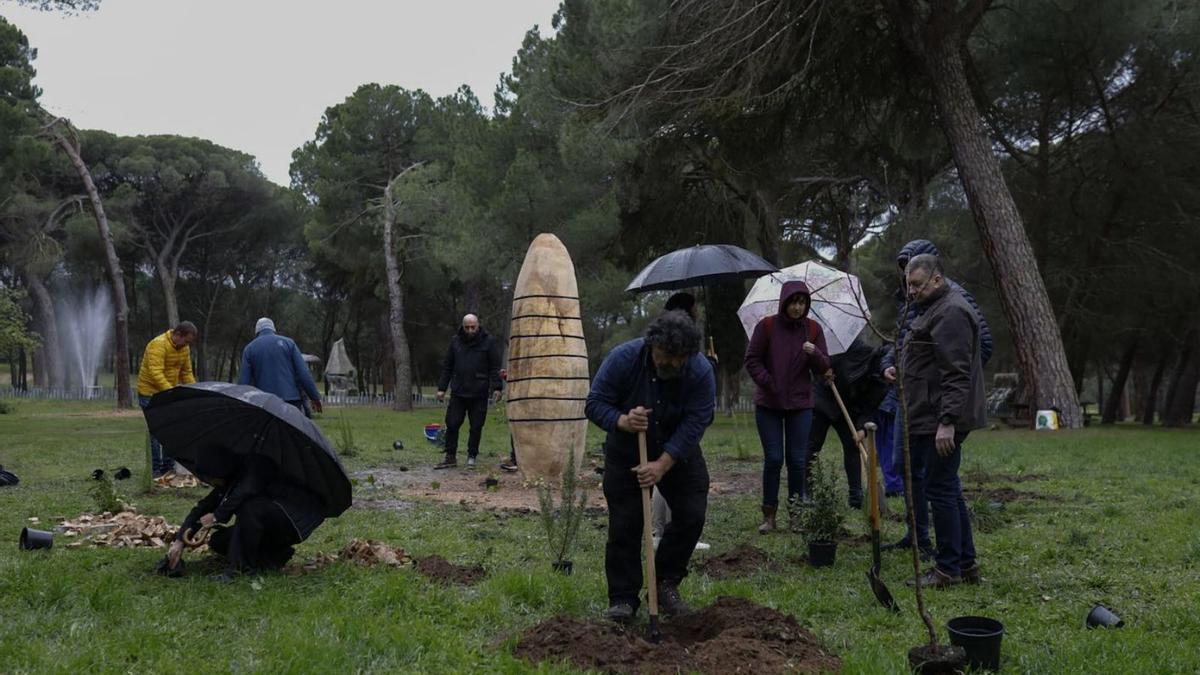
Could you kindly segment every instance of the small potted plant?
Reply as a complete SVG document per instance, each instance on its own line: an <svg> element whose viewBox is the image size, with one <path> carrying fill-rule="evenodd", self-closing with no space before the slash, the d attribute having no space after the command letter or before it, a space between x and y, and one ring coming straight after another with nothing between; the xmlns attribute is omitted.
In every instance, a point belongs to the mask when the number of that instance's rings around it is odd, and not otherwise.
<svg viewBox="0 0 1200 675"><path fill-rule="evenodd" d="M837 472L818 457L809 467L810 500L798 510L800 526L809 548L809 561L813 567L831 566L835 561L837 543L836 538L840 532L844 517L837 482Z"/></svg>
<svg viewBox="0 0 1200 675"><path fill-rule="evenodd" d="M562 474L559 482L560 492L559 502L557 506L550 486L543 482L538 488L542 522L546 533L548 546L553 559L552 565L555 570L568 575L572 573L573 563L569 556L574 546L587 503L586 491L579 487L574 452L568 451Z"/></svg>

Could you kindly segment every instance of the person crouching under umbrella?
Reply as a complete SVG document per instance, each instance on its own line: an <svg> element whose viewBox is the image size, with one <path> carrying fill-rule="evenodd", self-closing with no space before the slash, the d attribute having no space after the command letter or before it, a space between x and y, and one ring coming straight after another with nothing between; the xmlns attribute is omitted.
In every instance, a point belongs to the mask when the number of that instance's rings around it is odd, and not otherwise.
<svg viewBox="0 0 1200 675"><path fill-rule="evenodd" d="M208 541L209 549L225 558L227 565L220 578L229 583L238 573L251 573L282 568L294 553L294 545L304 541L324 520L322 505L318 497L310 491L279 479L276 467L270 460L257 456L240 459L222 449L201 454L194 473L203 481L213 486L213 490L198 502L185 519L168 552L165 571L169 576L178 569L187 536L196 541L203 529L233 521L233 526L214 529Z"/></svg>

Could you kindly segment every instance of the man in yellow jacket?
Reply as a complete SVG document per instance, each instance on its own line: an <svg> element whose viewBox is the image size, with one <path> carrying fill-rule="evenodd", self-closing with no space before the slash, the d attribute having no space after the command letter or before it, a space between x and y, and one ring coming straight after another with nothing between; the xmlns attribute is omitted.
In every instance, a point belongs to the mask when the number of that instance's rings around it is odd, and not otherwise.
<svg viewBox="0 0 1200 675"><path fill-rule="evenodd" d="M140 366L137 389L139 404L143 410L148 406L153 395L181 384L196 383L192 368L189 345L194 342L198 334L198 328L190 321L183 321L176 326L151 340L146 346ZM151 435L152 467L154 477L158 477L173 469L175 460L165 456L158 440Z"/></svg>

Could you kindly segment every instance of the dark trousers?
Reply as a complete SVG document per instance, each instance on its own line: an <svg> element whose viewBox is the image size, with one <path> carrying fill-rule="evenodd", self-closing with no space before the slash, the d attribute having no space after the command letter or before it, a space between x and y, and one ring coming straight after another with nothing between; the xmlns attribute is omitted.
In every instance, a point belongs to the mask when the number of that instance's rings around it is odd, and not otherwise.
<svg viewBox="0 0 1200 675"><path fill-rule="evenodd" d="M781 470L786 460L788 472L788 499L807 496L806 461L813 411L809 409L799 410L779 410L756 406L756 424L764 454L762 481L763 491L762 506L777 506Z"/></svg>
<svg viewBox="0 0 1200 675"><path fill-rule="evenodd" d="M951 576L958 576L962 569L974 566L976 555L968 510L963 497L958 473L961 461L962 443L968 434L960 433L955 436L955 451L944 457L937 453L933 434L912 437L910 441L914 450L920 445L928 461L924 490L931 508L937 547L936 558L937 568Z"/></svg>
<svg viewBox="0 0 1200 675"><path fill-rule="evenodd" d="M936 454L933 442L934 436L912 435L909 440L910 445L913 505L914 515L917 531L917 541L921 548L932 548L929 533L929 516L928 499L926 490L927 470L932 454ZM904 471L903 427L901 417L897 415L895 427L894 440L895 465L899 467L903 477ZM911 541L912 529L906 526L905 540ZM928 443L920 442L927 438ZM906 511L906 524L909 522Z"/></svg>
<svg viewBox="0 0 1200 675"><path fill-rule="evenodd" d="M299 538L292 523L279 505L266 497L255 497L245 502L235 513L235 520L232 527L216 529L208 541L210 549L226 558L230 568L245 572L282 568L294 553L293 545L299 543Z"/></svg>
<svg viewBox="0 0 1200 675"><path fill-rule="evenodd" d="M628 603L637 609L643 580L642 560L643 534L642 490L632 469L638 464L637 455L620 450L606 449L602 488L610 511L605 563L609 604ZM671 510L672 517L663 534L655 555L656 575L660 583L677 584L686 576L688 563L702 532L706 517L709 476L704 458L698 454L693 459L675 464L656 486Z"/></svg>
<svg viewBox="0 0 1200 675"><path fill-rule="evenodd" d="M853 434L849 429L844 418L832 419L819 411L814 411L811 425L806 465L815 461L825 442L829 428L833 428L842 443L843 463L847 478L851 500L861 504L863 493L860 453Z"/></svg>
<svg viewBox="0 0 1200 675"><path fill-rule="evenodd" d="M445 420L446 429L445 440L445 452L448 457L456 456L460 429L465 419L469 417L469 433L467 447L468 457L474 457L478 455L483 426L486 418L488 403L488 397L470 398L460 397L452 395L448 403Z"/></svg>
<svg viewBox="0 0 1200 675"><path fill-rule="evenodd" d="M152 474L156 477L174 469L174 459L165 455L162 446L156 437L150 435L151 456L152 466ZM150 403L151 397L138 394L138 401L141 409L145 410Z"/></svg>

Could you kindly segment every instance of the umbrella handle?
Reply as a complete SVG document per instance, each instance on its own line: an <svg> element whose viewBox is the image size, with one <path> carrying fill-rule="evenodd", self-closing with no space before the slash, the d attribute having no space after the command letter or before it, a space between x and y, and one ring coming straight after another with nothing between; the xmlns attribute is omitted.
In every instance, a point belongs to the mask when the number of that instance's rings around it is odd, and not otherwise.
<svg viewBox="0 0 1200 675"><path fill-rule="evenodd" d="M194 531L190 529L184 532L182 540L188 548L197 548L207 543L212 533L212 526L202 526L193 536L189 536Z"/></svg>

